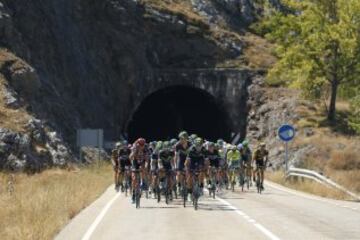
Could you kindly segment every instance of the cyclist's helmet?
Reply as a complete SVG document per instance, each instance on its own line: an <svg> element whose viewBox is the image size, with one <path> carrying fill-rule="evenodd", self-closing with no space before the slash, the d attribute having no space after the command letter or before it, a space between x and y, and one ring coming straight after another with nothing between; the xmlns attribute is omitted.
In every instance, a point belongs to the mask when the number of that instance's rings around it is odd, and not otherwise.
<svg viewBox="0 0 360 240"><path fill-rule="evenodd" d="M218 139L217 142L217 143L219 146L223 146L224 145L224 141L222 139Z"/></svg>
<svg viewBox="0 0 360 240"><path fill-rule="evenodd" d="M245 148L249 146L249 141L248 140L244 140L242 143L243 147Z"/></svg>
<svg viewBox="0 0 360 240"><path fill-rule="evenodd" d="M145 146L146 142L147 141L143 138L140 138L136 140L136 143L140 146Z"/></svg>
<svg viewBox="0 0 360 240"><path fill-rule="evenodd" d="M171 143L169 141L165 141L164 143L163 141L163 149L167 149L171 147Z"/></svg>
<svg viewBox="0 0 360 240"><path fill-rule="evenodd" d="M170 145L173 146L177 143L177 140L175 139L171 139L170 141Z"/></svg>
<svg viewBox="0 0 360 240"><path fill-rule="evenodd" d="M124 146L128 146L128 141L127 140L123 140L122 143Z"/></svg>
<svg viewBox="0 0 360 240"><path fill-rule="evenodd" d="M195 140L196 140L198 136L195 134L191 134L190 137L190 139L194 141Z"/></svg>
<svg viewBox="0 0 360 240"><path fill-rule="evenodd" d="M260 148L266 148L266 143L262 142L259 144Z"/></svg>
<svg viewBox="0 0 360 240"><path fill-rule="evenodd" d="M244 148L243 144L239 143L241 144L238 144L237 148L238 150L242 150Z"/></svg>
<svg viewBox="0 0 360 240"><path fill-rule="evenodd" d="M122 143L120 142L116 142L115 147L118 148L122 146Z"/></svg>
<svg viewBox="0 0 360 240"><path fill-rule="evenodd" d="M161 150L163 146L163 142L162 141L158 141L156 145L156 149L159 150Z"/></svg>
<svg viewBox="0 0 360 240"><path fill-rule="evenodd" d="M201 138L197 137L199 138L196 138L194 142L195 146L202 146L203 142Z"/></svg>
<svg viewBox="0 0 360 240"><path fill-rule="evenodd" d="M156 141L152 141L152 143L151 141L149 145L151 149L155 149L156 147L156 143L157 145Z"/></svg>
<svg viewBox="0 0 360 240"><path fill-rule="evenodd" d="M189 137L187 132L185 131L181 131L183 132L180 132L178 136L180 140L181 139L188 139L188 137Z"/></svg>

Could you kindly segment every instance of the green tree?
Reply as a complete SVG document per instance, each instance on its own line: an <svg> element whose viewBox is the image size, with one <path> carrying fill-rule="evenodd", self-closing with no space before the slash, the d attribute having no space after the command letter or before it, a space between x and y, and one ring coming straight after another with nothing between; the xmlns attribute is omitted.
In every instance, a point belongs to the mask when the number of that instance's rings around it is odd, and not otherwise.
<svg viewBox="0 0 360 240"><path fill-rule="evenodd" d="M349 119L349 123L350 127L360 134L360 91L358 91L358 95L352 99L351 104L351 115Z"/></svg>
<svg viewBox="0 0 360 240"><path fill-rule="evenodd" d="M306 95L319 98L323 95L324 89L330 88L330 101L328 108L328 120L334 122L336 115L336 102L339 86L351 86L350 83L358 81L360 77L360 0L283 0L283 4L289 8L291 13L286 13L276 12L271 16L265 18L261 23L257 29L261 31L270 40L276 43L276 53L279 58L278 63L268 72L268 80L275 79L288 83L293 86L300 87Z"/></svg>

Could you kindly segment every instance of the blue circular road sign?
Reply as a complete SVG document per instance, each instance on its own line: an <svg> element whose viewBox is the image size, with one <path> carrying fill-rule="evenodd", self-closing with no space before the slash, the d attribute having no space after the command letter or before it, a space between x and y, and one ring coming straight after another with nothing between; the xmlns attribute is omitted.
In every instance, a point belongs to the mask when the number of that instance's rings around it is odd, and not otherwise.
<svg viewBox="0 0 360 240"><path fill-rule="evenodd" d="M295 130L293 126L289 125L282 125L278 130L278 135L281 140L287 142L292 140L295 136Z"/></svg>

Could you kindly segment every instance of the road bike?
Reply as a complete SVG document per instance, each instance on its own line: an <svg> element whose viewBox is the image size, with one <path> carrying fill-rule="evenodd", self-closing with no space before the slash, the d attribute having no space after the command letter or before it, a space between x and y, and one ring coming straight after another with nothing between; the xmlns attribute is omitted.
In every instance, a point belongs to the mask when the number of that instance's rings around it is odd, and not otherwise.
<svg viewBox="0 0 360 240"><path fill-rule="evenodd" d="M210 183L208 188L209 196L214 198L215 200L215 195L217 188L217 178L218 172L216 168L215 167L211 167L209 173L209 177Z"/></svg>
<svg viewBox="0 0 360 240"><path fill-rule="evenodd" d="M128 196L128 192L131 192L131 172L129 167L127 166L125 167L124 176L123 185L126 198Z"/></svg>
<svg viewBox="0 0 360 240"><path fill-rule="evenodd" d="M186 184L186 175L184 171L181 171L180 174L182 176L180 181L179 182L179 191L183 201L183 207L186 207L187 195L188 197L188 192Z"/></svg>
<svg viewBox="0 0 360 240"><path fill-rule="evenodd" d="M242 192L244 191L245 181L245 167L243 164L239 170L239 184L241 187Z"/></svg>
<svg viewBox="0 0 360 240"><path fill-rule="evenodd" d="M165 170L165 176L163 180L161 181L160 182L160 192L158 195L158 202L159 200L159 196L161 199L161 194L162 192L165 198L165 203L168 204L172 199L171 200L172 192L173 189L171 185L172 171L170 170Z"/></svg>
<svg viewBox="0 0 360 240"><path fill-rule="evenodd" d="M200 172L198 171L192 173L192 196L193 206L195 210L198 210L198 202L201 195L201 191L199 179Z"/></svg>
<svg viewBox="0 0 360 240"><path fill-rule="evenodd" d="M231 191L234 192L235 190L236 181L239 176L238 177L239 173L240 166L236 160L230 167L229 165L229 176Z"/></svg>
<svg viewBox="0 0 360 240"><path fill-rule="evenodd" d="M134 188L134 195L136 207L137 209L140 208L141 191L140 180L141 182L140 174L140 170L133 170L133 172L135 176L134 181L135 179Z"/></svg>
<svg viewBox="0 0 360 240"><path fill-rule="evenodd" d="M265 167L263 166L258 165L256 171L256 183L257 191L260 195L263 190L263 182L261 181L261 177L260 173L263 172Z"/></svg>

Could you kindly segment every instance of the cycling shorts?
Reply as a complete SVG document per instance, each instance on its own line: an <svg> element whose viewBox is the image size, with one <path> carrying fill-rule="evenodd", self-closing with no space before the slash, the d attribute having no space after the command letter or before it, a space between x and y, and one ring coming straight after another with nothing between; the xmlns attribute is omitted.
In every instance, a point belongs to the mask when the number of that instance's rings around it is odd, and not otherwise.
<svg viewBox="0 0 360 240"><path fill-rule="evenodd" d="M178 158L177 163L177 170L179 171L183 171L185 166L185 163L186 159L184 159Z"/></svg>

